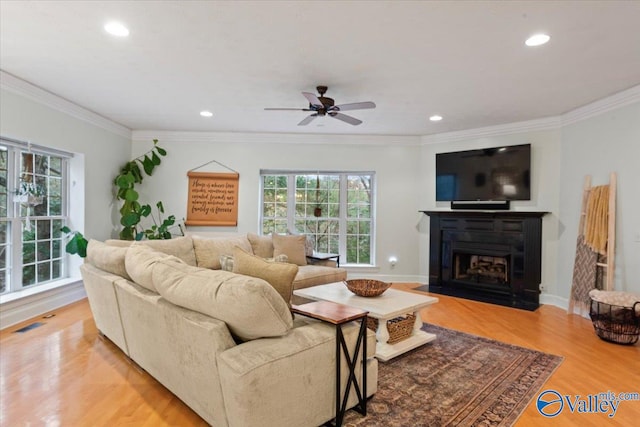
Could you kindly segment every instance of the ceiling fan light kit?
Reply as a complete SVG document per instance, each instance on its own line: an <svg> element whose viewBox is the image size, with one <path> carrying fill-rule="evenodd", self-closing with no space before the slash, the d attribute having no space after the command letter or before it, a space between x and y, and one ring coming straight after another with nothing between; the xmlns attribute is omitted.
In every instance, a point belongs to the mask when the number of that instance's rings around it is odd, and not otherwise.
<svg viewBox="0 0 640 427"><path fill-rule="evenodd" d="M326 86L317 86L317 91L319 96L309 92L302 92L302 95L308 100L309 104L308 108L265 108L265 110L309 111L313 113L298 123L298 126L304 126L309 124L318 116L328 116L352 125L360 125L362 121L352 116L341 113L341 111L348 111L362 109L372 109L376 107L375 103L370 101L336 105L334 99L323 96L329 88Z"/></svg>

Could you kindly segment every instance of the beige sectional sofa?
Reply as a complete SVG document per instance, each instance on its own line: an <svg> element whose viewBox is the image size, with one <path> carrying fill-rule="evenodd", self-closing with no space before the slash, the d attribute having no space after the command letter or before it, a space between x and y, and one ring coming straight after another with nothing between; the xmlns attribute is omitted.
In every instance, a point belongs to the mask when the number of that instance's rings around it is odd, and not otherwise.
<svg viewBox="0 0 640 427"><path fill-rule="evenodd" d="M319 426L335 416L336 331L333 325L292 315L287 304L275 286L260 278L202 266L225 254L213 254L212 250L224 242L210 242L203 238L187 236L167 241L152 241L124 245L120 242L90 242L86 260L81 270L90 305L98 329L128 356L213 426ZM375 335L369 331L367 338L367 396L377 391L377 362L373 355L375 351ZM357 325L351 323L343 329L348 343L353 347L357 334ZM273 281L299 274L294 265L288 264L276 269L286 271ZM236 248L233 253L263 262L249 252ZM341 361L342 384L346 384L347 363ZM349 408L358 402L351 389Z"/></svg>

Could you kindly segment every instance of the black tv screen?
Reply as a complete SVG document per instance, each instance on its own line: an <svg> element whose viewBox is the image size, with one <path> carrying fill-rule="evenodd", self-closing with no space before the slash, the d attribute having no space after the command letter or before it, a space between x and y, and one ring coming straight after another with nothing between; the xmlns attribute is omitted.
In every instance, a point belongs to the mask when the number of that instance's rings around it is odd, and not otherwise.
<svg viewBox="0 0 640 427"><path fill-rule="evenodd" d="M436 201L477 201L530 200L530 182L531 144L499 147L436 154Z"/></svg>

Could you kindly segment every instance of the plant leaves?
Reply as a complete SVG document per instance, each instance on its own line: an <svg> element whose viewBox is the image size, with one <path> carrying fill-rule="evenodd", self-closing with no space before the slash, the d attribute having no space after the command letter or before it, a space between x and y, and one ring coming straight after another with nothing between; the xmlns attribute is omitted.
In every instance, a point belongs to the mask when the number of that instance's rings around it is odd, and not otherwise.
<svg viewBox="0 0 640 427"><path fill-rule="evenodd" d="M165 150L160 147L156 147L158 146L155 147L157 152L162 156L166 156L167 153L166 150Z"/></svg>
<svg viewBox="0 0 640 427"><path fill-rule="evenodd" d="M121 175L116 178L116 185L121 189L125 189L129 187L130 183L129 184L128 174L126 175Z"/></svg>
<svg viewBox="0 0 640 427"><path fill-rule="evenodd" d="M122 216L122 217L120 221L121 225L122 225L126 227L131 227L139 223L140 221L140 217L137 213L133 212L131 212Z"/></svg>
<svg viewBox="0 0 640 427"><path fill-rule="evenodd" d="M164 213L164 209L162 201L158 201L156 205L156 206L158 209L160 213Z"/></svg>
<svg viewBox="0 0 640 427"><path fill-rule="evenodd" d="M153 152L152 155L151 159L154 165L157 166L161 164L161 160L155 152Z"/></svg>
<svg viewBox="0 0 640 427"><path fill-rule="evenodd" d="M139 212L140 215L144 217L148 217L151 212L151 208L150 205L147 204L140 207Z"/></svg>
<svg viewBox="0 0 640 427"><path fill-rule="evenodd" d="M134 163L134 165L131 170L132 175L133 174L135 181L135 183L141 183L143 179L141 171L137 163Z"/></svg>
<svg viewBox="0 0 640 427"><path fill-rule="evenodd" d="M143 167L146 174L150 176L152 175L154 167L153 161L147 156L145 155L143 162Z"/></svg>
<svg viewBox="0 0 640 427"><path fill-rule="evenodd" d="M120 239L125 240L133 240L134 238L133 234L134 230L134 228L130 227L124 227L119 234Z"/></svg>
<svg viewBox="0 0 640 427"><path fill-rule="evenodd" d="M137 200L139 196L138 192L131 188L126 190L124 199L132 202Z"/></svg>
<svg viewBox="0 0 640 427"><path fill-rule="evenodd" d="M68 226L64 226L59 230L62 232L67 234L71 232L70 228Z"/></svg>

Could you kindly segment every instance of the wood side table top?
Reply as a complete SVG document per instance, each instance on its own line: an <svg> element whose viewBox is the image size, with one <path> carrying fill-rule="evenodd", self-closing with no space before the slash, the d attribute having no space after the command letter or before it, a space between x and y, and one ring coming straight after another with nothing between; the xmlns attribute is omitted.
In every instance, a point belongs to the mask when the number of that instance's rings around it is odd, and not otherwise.
<svg viewBox="0 0 640 427"><path fill-rule="evenodd" d="M300 305L292 305L291 310L293 312L337 325L355 320L360 319L366 316L368 312L357 308L327 301L318 301Z"/></svg>

